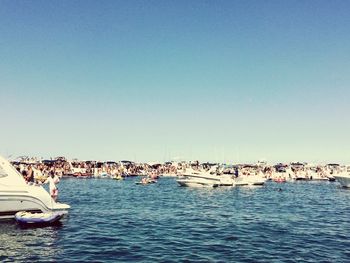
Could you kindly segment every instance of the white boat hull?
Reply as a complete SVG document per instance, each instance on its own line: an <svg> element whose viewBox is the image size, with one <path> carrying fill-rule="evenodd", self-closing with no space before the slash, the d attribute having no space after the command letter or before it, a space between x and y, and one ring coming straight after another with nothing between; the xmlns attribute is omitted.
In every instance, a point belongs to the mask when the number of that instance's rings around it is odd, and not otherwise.
<svg viewBox="0 0 350 263"><path fill-rule="evenodd" d="M259 176L241 176L234 179L234 185L237 186L260 186L265 184L266 180L266 179Z"/></svg>
<svg viewBox="0 0 350 263"><path fill-rule="evenodd" d="M20 211L37 212L59 212L68 213L69 205L57 203L50 196L41 186L25 186L20 188L18 187L15 189L11 187L6 188L0 187L0 219L5 218L13 218L16 213Z"/></svg>
<svg viewBox="0 0 350 263"><path fill-rule="evenodd" d="M342 187L350 188L350 175L334 175L335 179L340 183Z"/></svg>
<svg viewBox="0 0 350 263"><path fill-rule="evenodd" d="M210 188L217 187L220 185L215 183L209 182L201 182L189 179L180 179L176 181L180 186L189 187L193 187L197 188L208 187Z"/></svg>
<svg viewBox="0 0 350 263"><path fill-rule="evenodd" d="M232 179L231 179L226 176L221 176L204 171L191 171L183 174L182 177L177 180L180 186L195 187L215 187L223 185L232 185Z"/></svg>

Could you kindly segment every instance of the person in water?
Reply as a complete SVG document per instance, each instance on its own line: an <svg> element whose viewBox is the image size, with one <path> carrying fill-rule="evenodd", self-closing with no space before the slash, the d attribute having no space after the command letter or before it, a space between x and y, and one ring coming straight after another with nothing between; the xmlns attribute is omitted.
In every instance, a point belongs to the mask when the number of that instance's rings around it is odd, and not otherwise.
<svg viewBox="0 0 350 263"><path fill-rule="evenodd" d="M44 183L44 184L49 183L49 188L51 197L56 201L58 196L58 189L56 185L57 184L59 183L59 178L55 175L54 171L51 171L49 176Z"/></svg>
<svg viewBox="0 0 350 263"><path fill-rule="evenodd" d="M147 177L143 177L141 181L142 184L148 184L149 183L149 179Z"/></svg>

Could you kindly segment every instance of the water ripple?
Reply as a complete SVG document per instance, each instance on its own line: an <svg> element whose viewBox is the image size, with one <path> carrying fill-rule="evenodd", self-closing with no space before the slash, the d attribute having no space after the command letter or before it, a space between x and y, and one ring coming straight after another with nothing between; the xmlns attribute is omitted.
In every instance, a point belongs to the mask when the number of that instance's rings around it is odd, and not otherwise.
<svg viewBox="0 0 350 263"><path fill-rule="evenodd" d="M0 222L0 261L5 262L21 261L50 262L64 261L123 262L257 262L348 262L350 258L348 250L350 243L349 203L350 199L350 191L338 187L336 183L318 182L302 182L279 185L271 182L262 187L254 188L237 187L213 189L193 189L178 187L172 178L162 178L157 185L138 186L133 183L138 179L129 178L122 182L110 180L85 180L67 179L61 181L60 201L70 203L72 208L68 217L63 220L61 225L43 228L23 228L10 221Z"/></svg>

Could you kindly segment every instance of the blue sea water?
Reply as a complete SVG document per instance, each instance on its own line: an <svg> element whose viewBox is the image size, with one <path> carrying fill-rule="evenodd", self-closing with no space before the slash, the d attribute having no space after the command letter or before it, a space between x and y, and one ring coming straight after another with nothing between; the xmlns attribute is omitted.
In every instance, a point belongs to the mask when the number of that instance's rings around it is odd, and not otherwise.
<svg viewBox="0 0 350 263"><path fill-rule="evenodd" d="M87 179L63 179L60 184L60 201L68 203L72 206L68 217L64 218L61 225L41 228L24 228L11 221L0 222L0 262L8 262L167 262L350 262L350 190L340 188L338 183L320 182L300 182L280 184L269 182L264 187L233 187L210 189L195 189L179 187L173 178L162 178L155 184L144 186L135 184L136 178L129 178L124 181Z"/></svg>

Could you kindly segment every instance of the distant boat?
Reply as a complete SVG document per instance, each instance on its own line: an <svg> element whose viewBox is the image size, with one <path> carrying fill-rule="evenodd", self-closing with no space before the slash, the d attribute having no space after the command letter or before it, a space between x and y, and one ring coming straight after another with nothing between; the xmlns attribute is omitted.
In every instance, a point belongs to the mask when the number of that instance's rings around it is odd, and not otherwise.
<svg viewBox="0 0 350 263"><path fill-rule="evenodd" d="M338 174L334 175L334 178L340 183L342 187L350 188L350 165L347 165L345 171Z"/></svg>
<svg viewBox="0 0 350 263"><path fill-rule="evenodd" d="M212 173L209 171L202 171L190 169L187 169L177 181L177 182L180 186L193 187L217 187L223 185L232 186L233 184L233 180L231 176L229 175L217 175L216 173Z"/></svg>
<svg viewBox="0 0 350 263"><path fill-rule="evenodd" d="M240 176L234 179L234 185L237 186L260 186L265 184L266 180L266 178L264 178L260 175L242 175L244 176Z"/></svg>
<svg viewBox="0 0 350 263"><path fill-rule="evenodd" d="M286 181L286 179L281 177L282 178L277 178L273 179L274 182L279 183L285 183Z"/></svg>

